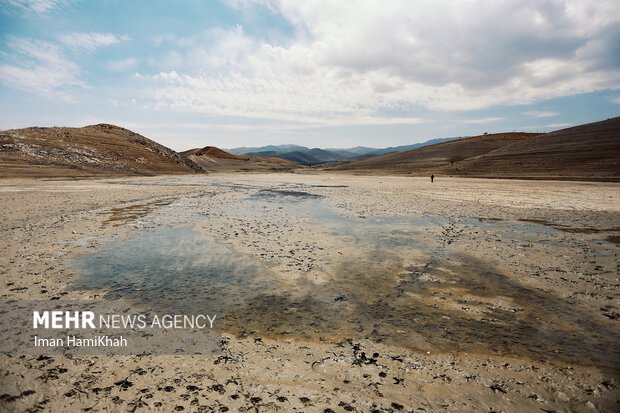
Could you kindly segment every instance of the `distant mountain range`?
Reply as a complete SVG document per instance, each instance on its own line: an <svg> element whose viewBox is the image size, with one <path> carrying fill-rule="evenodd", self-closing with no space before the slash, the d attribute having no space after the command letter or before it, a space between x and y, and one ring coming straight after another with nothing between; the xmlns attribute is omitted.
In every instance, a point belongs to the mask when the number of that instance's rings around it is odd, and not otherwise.
<svg viewBox="0 0 620 413"><path fill-rule="evenodd" d="M274 157L289 160L296 163L304 165L315 165L348 160L354 160L366 158L392 153L410 150L426 146L458 139L457 137L451 137L449 138L443 138L433 139L420 143L393 147L381 148L375 148L359 146L350 148L310 148L303 146L290 144L286 145L271 145L259 147L241 147L225 150L229 153L237 155L269 157Z"/></svg>

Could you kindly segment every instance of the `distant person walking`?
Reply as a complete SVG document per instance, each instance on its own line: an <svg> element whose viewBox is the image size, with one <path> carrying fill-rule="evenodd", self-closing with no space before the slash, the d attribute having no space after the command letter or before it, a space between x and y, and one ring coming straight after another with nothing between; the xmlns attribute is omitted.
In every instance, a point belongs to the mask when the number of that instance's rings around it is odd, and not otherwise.
<svg viewBox="0 0 620 413"><path fill-rule="evenodd" d="M435 182L434 181L434 175L431 175L430 180L431 178L431 183Z"/></svg>

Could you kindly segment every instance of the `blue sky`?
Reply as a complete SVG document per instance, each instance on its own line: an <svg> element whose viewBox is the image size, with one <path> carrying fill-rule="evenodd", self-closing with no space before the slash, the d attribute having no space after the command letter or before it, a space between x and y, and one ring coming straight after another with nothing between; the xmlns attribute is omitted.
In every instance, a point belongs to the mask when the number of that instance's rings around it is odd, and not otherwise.
<svg viewBox="0 0 620 413"><path fill-rule="evenodd" d="M390 146L414 143L433 138L517 130L548 131L613 117L620 113L620 3L613 1L556 0L524 1L437 0L346 1L240 0L216 1L158 1L0 0L0 129L34 126L80 126L104 122L127 127L178 151L212 144L224 148L292 143L313 147Z"/></svg>

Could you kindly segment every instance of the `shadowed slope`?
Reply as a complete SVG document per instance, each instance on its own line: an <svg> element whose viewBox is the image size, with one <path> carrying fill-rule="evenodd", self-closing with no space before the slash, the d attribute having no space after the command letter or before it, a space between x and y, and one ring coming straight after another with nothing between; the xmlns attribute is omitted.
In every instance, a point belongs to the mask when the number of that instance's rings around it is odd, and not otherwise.
<svg viewBox="0 0 620 413"><path fill-rule="evenodd" d="M620 117L561 130L503 147L478 157L468 159L459 164L458 172L470 176L486 176L509 177L577 179L620 180Z"/></svg>
<svg viewBox="0 0 620 413"><path fill-rule="evenodd" d="M495 178L554 179L620 181L620 117L573 127L546 134L518 133L509 133L486 135L460 139L403 152L339 164L326 169L367 173L388 173L423 175L437 174Z"/></svg>
<svg viewBox="0 0 620 413"><path fill-rule="evenodd" d="M468 158L481 155L510 144L531 138L539 134L530 133L503 133L499 134L484 135L445 142L427 146L421 148L354 161L335 166L331 170L372 171L388 173L417 173L421 174L434 173L441 171L447 172L457 163Z"/></svg>

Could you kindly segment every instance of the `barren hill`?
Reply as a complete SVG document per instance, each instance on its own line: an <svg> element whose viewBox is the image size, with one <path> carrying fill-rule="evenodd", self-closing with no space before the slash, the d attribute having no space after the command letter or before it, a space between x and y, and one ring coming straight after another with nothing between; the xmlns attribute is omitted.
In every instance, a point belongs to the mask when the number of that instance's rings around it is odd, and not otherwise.
<svg viewBox="0 0 620 413"><path fill-rule="evenodd" d="M407 151L394 153L345 163L329 168L335 170L369 172L427 174L451 171L456 164L466 159L484 154L519 141L525 141L540 134L516 132L485 135L459 139L427 146Z"/></svg>
<svg viewBox="0 0 620 413"><path fill-rule="evenodd" d="M234 155L213 146L207 146L203 148L192 149L179 154L207 171L285 171L300 168L297 164L288 160L277 158L240 155Z"/></svg>
<svg viewBox="0 0 620 413"><path fill-rule="evenodd" d="M332 170L353 171L364 173L393 173L423 175L456 175L476 177L503 178L591 180L620 181L620 117L573 127L546 134L514 133L492 134L460 139L428 146L408 151L344 163L327 168Z"/></svg>
<svg viewBox="0 0 620 413"><path fill-rule="evenodd" d="M539 178L605 180L620 181L620 117L564 129L506 146L480 156L468 159L459 164L456 173L473 176Z"/></svg>
<svg viewBox="0 0 620 413"><path fill-rule="evenodd" d="M106 124L100 124L79 128L57 127L46 128L36 127L12 130L0 131L0 177L74 177L173 174L188 174L205 172L202 168L191 161L180 156L176 152L145 137L123 128Z"/></svg>
<svg viewBox="0 0 620 413"><path fill-rule="evenodd" d="M231 159L235 159L240 160L242 158L232 154L213 146L207 146L203 148L194 149L179 153L180 155L185 157L190 155L211 157L212 158Z"/></svg>

